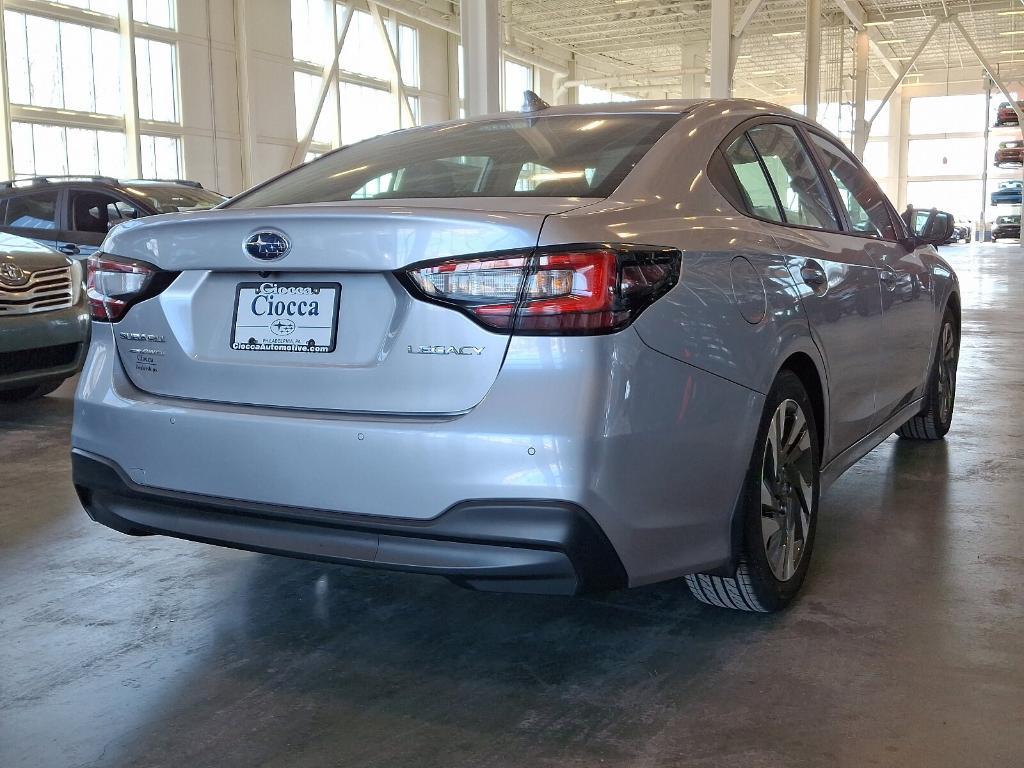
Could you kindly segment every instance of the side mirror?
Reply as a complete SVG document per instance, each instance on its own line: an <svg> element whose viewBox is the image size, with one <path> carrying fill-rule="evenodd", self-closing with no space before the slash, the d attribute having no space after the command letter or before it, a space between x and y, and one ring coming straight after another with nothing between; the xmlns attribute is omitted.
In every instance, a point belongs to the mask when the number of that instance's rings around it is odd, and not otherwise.
<svg viewBox="0 0 1024 768"><path fill-rule="evenodd" d="M951 213L936 210L937 209L909 209L904 215L904 219L912 233L910 240L907 244L911 249L923 245L930 245L937 246L947 242L952 238L955 228L955 219Z"/></svg>

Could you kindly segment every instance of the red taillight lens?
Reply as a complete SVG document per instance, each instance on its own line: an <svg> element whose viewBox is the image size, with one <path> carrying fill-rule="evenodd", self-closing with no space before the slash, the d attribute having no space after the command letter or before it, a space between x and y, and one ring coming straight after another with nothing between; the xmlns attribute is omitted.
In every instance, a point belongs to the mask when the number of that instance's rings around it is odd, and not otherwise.
<svg viewBox="0 0 1024 768"><path fill-rule="evenodd" d="M141 261L114 258L100 252L88 258L87 294L93 320L103 322L118 322L133 304L160 292L176 274L163 272L153 265Z"/></svg>
<svg viewBox="0 0 1024 768"><path fill-rule="evenodd" d="M486 327L497 330L507 330L513 326L516 333L540 335L578 335L608 333L624 328L644 309L673 287L679 280L681 256L676 249L604 245L583 247L543 248L532 254L450 260L405 272L407 282L422 297L461 309Z"/></svg>

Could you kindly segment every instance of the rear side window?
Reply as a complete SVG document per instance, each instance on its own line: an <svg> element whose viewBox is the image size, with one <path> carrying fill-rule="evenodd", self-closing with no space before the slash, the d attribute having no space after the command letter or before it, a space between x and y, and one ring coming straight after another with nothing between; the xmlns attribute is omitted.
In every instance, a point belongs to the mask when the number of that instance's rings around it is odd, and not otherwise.
<svg viewBox="0 0 1024 768"><path fill-rule="evenodd" d="M831 141L813 132L810 138L817 148L825 167L831 176L838 190L841 205L845 208L853 231L895 241L897 236L882 192L868 174Z"/></svg>
<svg viewBox="0 0 1024 768"><path fill-rule="evenodd" d="M3 222L5 226L32 229L52 230L56 228L57 191L49 191L16 196L8 199Z"/></svg>
<svg viewBox="0 0 1024 768"><path fill-rule="evenodd" d="M802 141L791 126L778 124L762 124L749 129L748 134L766 168L781 203L786 223L815 228L838 231L840 227L824 186Z"/></svg>
<svg viewBox="0 0 1024 768"><path fill-rule="evenodd" d="M677 114L590 114L512 118L451 124L440 128L401 131L360 142L317 159L234 199L227 207L247 208L360 199L529 196L534 197L608 197L665 132L679 120Z"/></svg>
<svg viewBox="0 0 1024 768"><path fill-rule="evenodd" d="M734 174L748 210L755 216L772 221L783 222L784 220L777 204L775 196L758 157L746 134L741 134L725 151L725 157Z"/></svg>

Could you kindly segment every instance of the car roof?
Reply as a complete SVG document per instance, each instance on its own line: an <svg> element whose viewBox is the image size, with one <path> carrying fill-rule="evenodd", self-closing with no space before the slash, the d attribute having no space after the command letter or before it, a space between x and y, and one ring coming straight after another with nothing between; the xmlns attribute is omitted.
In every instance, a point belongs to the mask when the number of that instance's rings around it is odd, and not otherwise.
<svg viewBox="0 0 1024 768"><path fill-rule="evenodd" d="M80 175L37 176L0 182L0 194L55 187L91 185L121 189L129 186L158 188L177 187L197 189L204 189L199 182L181 179L121 179L104 176Z"/></svg>

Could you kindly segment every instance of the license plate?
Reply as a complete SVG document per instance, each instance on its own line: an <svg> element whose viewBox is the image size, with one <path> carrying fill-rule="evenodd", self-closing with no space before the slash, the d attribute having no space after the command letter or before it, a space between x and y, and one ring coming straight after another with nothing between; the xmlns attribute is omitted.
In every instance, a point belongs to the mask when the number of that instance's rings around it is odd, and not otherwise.
<svg viewBox="0 0 1024 768"><path fill-rule="evenodd" d="M244 282L237 285L231 342L232 349L240 351L291 352L310 354L334 352L336 346L338 315L341 292L341 284L322 282L267 282Z"/></svg>

